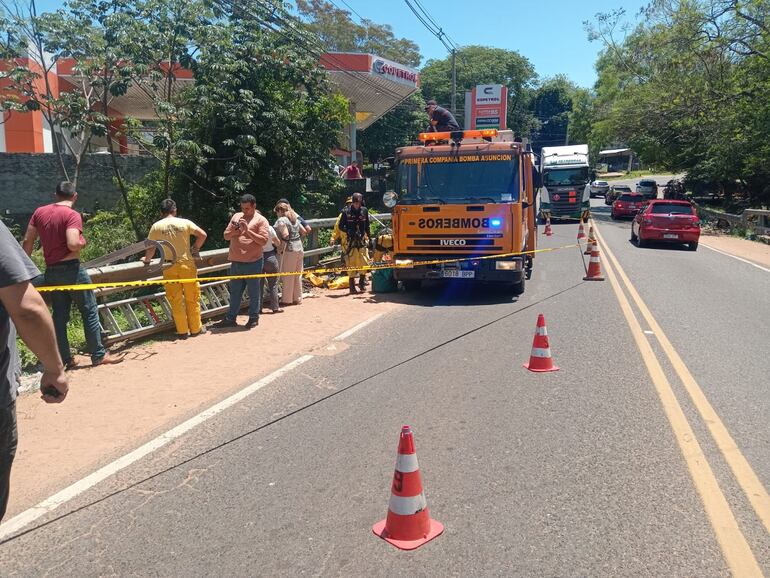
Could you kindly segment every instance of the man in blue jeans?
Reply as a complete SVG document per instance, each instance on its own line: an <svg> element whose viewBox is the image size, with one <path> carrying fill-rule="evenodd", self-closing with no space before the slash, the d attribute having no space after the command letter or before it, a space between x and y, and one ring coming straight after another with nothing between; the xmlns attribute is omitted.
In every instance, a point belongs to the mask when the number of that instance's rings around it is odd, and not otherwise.
<svg viewBox="0 0 770 578"><path fill-rule="evenodd" d="M72 208L78 197L75 187L72 183L64 181L57 185L54 203L40 207L35 211L28 225L22 246L27 255L32 255L36 240L40 238L46 264L45 285L49 286L87 284L91 281L86 271L82 268L79 257L86 243L82 233L83 228L81 215ZM53 318L60 355L66 367L70 369L78 365L70 350L67 333L67 325L70 318L71 306L74 301L82 317L87 345L93 365L121 363L124 357L108 354L102 343L96 298L93 290L83 291L57 291L52 293Z"/></svg>
<svg viewBox="0 0 770 578"><path fill-rule="evenodd" d="M263 272L263 249L269 238L269 222L256 209L256 198L250 194L244 194L240 200L241 211L233 215L224 232L224 238L230 242L229 259L231 263L230 274L235 276L242 275L257 275ZM249 293L249 317L245 327L250 329L258 325L261 306L261 278L252 279L234 279L229 282L230 303L227 317L214 327L218 328L235 327L237 323L236 319L241 306L244 288L247 288Z"/></svg>

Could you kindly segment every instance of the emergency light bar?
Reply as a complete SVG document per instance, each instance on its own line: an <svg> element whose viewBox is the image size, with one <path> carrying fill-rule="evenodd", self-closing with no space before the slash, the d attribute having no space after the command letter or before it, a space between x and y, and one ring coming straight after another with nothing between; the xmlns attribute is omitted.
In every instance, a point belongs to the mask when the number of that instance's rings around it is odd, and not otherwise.
<svg viewBox="0 0 770 578"><path fill-rule="evenodd" d="M438 132L427 132L418 134L418 139L423 142L455 139L476 138L491 138L496 137L498 133L498 129L483 129L479 130L452 131Z"/></svg>

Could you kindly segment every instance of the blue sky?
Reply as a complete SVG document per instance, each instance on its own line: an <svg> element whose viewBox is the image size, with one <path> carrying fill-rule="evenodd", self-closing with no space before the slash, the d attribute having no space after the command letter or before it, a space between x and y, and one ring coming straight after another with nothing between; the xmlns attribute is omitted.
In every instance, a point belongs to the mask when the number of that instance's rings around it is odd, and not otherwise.
<svg viewBox="0 0 770 578"><path fill-rule="evenodd" d="M582 22L594 19L596 13L624 7L629 15L635 15L649 0L420 0L421 4L449 36L459 45L480 44L519 51L532 62L541 78L562 73L581 86L591 87L595 80L594 63L600 48L599 43L588 41ZM339 8L348 9L345 2L360 15L376 22L390 24L398 37L406 37L418 43L424 60L445 57L446 51L442 44L424 28L402 0L332 0ZM39 10L50 10L61 6L64 2L56 0L39 0Z"/></svg>
<svg viewBox="0 0 770 578"><path fill-rule="evenodd" d="M648 0L420 0L421 4L449 36L460 45L480 44L519 51L533 63L539 75L546 77L562 73L581 86L591 87L595 80L594 63L600 47L598 42L589 42L582 22L593 19L596 13L624 7L628 15L635 16ZM359 14L376 22L390 24L397 36L409 38L418 43L425 59L445 57L447 51L440 42L426 30L408 8L403 0L344 0ZM333 0L340 8L347 9L342 0Z"/></svg>

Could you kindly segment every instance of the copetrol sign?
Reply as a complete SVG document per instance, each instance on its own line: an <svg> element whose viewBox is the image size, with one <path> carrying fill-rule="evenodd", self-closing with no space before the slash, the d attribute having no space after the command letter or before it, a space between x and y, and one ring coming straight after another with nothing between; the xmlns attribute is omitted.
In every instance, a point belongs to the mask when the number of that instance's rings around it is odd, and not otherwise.
<svg viewBox="0 0 770 578"><path fill-rule="evenodd" d="M471 104L470 119L470 129L496 128L501 130L506 128L507 106L507 86L499 85L478 85L471 91L470 106Z"/></svg>
<svg viewBox="0 0 770 578"><path fill-rule="evenodd" d="M411 86L417 86L419 81L419 73L393 62L380 58L376 58L372 64L372 73L380 75L397 82Z"/></svg>

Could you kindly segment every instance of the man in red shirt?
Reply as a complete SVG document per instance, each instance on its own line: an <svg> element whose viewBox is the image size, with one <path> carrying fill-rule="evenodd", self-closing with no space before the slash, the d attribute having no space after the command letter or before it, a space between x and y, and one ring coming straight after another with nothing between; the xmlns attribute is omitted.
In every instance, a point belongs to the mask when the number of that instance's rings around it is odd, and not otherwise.
<svg viewBox="0 0 770 578"><path fill-rule="evenodd" d="M65 181L58 184L56 190L56 202L36 209L30 221L22 245L28 256L33 252L36 239L40 238L46 264L45 284L50 286L88 284L91 280L79 260L81 250L85 247L86 241L82 234L82 219L80 214L72 208L78 196L73 183ZM96 297L92 290L84 291L57 291L52 293L53 318L59 351L66 368L72 368L78 364L70 350L67 334L72 302L76 305L82 317L87 345L93 365L117 363L123 361L123 357L109 354L102 344Z"/></svg>

